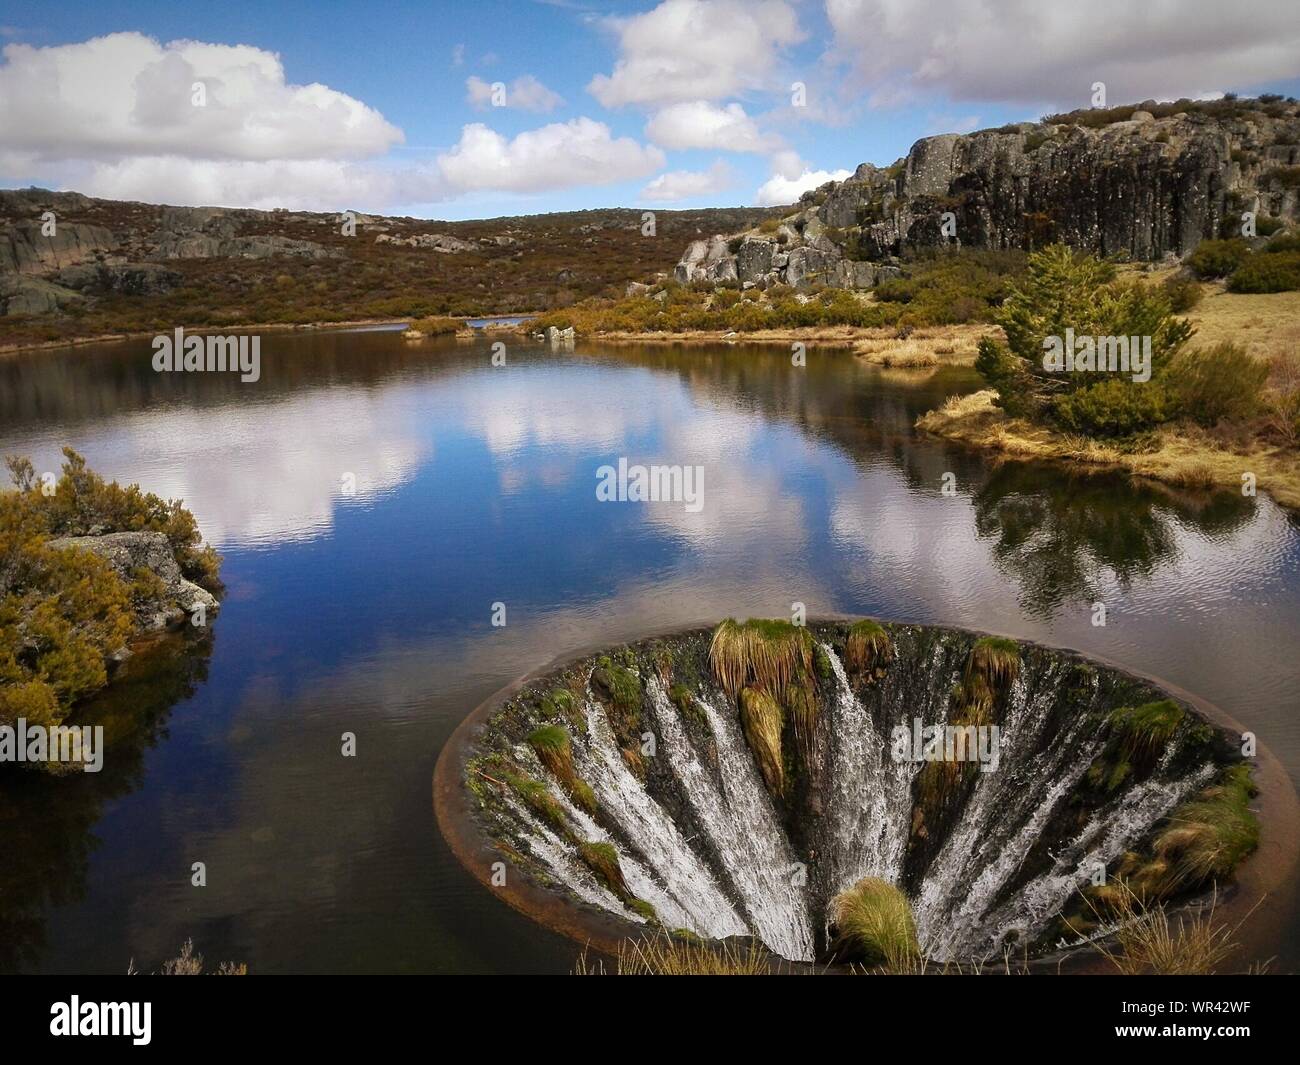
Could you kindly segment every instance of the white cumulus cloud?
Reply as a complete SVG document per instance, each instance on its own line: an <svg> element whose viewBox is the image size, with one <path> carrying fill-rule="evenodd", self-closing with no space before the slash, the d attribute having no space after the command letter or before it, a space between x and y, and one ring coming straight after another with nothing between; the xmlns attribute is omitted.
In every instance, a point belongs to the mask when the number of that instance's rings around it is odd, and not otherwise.
<svg viewBox="0 0 1300 1065"><path fill-rule="evenodd" d="M854 66L863 82L876 90L877 103L892 103L905 98L908 91L941 93L954 100L1050 102L1069 108L1089 106L1093 82L1104 82L1110 104L1191 96L1300 75L1300 24L1294 0L1252 0L1247 9L1213 0L1101 0L1071 4L1016 0L991 5L983 0L826 0L826 13L834 34L835 51Z"/></svg>
<svg viewBox="0 0 1300 1065"><path fill-rule="evenodd" d="M438 172L452 192L488 189L521 192L529 192L580 185L608 184L641 177L665 165L664 154L657 148L626 137L613 138L607 125L582 116L565 123L554 123L507 138L481 123L464 126L459 143L435 161Z"/></svg>
<svg viewBox="0 0 1300 1065"><path fill-rule="evenodd" d="M117 33L78 43L39 48L24 44L5 45L0 70L0 144L8 152L44 161L90 158L104 160L138 155L163 154L209 159L353 159L381 154L404 139L402 132L362 102L320 84L290 85L277 55L252 47L177 41L164 44L139 33Z"/></svg>
<svg viewBox="0 0 1300 1065"><path fill-rule="evenodd" d="M617 35L620 54L610 75L598 74L587 87L603 106L656 105L693 100L712 100L772 87L783 50L803 39L793 7L784 0L666 0L651 10L631 17L604 20Z"/></svg>
<svg viewBox="0 0 1300 1065"><path fill-rule="evenodd" d="M640 192L644 200L664 202L686 200L716 193L734 185L734 176L731 170L725 163L718 161L706 171L689 171L685 170L671 171L660 175L647 184Z"/></svg>
<svg viewBox="0 0 1300 1065"><path fill-rule="evenodd" d="M829 181L841 181L851 176L851 171L842 169L833 171L804 169L798 176L792 178L780 173L775 174L756 191L754 202L756 206L775 206L793 203L805 192L816 188Z"/></svg>
<svg viewBox="0 0 1300 1065"><path fill-rule="evenodd" d="M490 83L477 76L470 76L466 82L468 103L480 109L493 105L494 87L500 85L504 102L500 106L540 113L550 112L563 103L563 98L531 74L523 74L510 83Z"/></svg>
<svg viewBox="0 0 1300 1065"><path fill-rule="evenodd" d="M669 105L655 113L645 128L646 136L655 143L668 149L692 149L696 148L742 152L767 152L777 149L782 143L779 137L762 133L740 103L718 106L707 101L699 100Z"/></svg>

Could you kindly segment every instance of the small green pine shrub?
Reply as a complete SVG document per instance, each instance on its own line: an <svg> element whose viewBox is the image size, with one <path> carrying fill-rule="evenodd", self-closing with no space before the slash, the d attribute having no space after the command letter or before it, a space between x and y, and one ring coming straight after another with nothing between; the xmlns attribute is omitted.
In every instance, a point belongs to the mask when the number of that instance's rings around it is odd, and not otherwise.
<svg viewBox="0 0 1300 1065"><path fill-rule="evenodd" d="M1110 378L1059 397L1053 401L1053 416L1062 428L1094 437L1127 437L1153 429L1171 416L1165 390L1157 383L1138 384L1118 378Z"/></svg>

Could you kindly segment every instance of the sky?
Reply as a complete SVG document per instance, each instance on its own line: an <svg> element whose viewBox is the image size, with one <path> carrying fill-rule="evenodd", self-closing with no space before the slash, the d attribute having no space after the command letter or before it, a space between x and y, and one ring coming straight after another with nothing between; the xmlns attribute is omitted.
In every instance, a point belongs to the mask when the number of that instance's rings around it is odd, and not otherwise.
<svg viewBox="0 0 1300 1065"><path fill-rule="evenodd" d="M0 0L0 187L40 186L156 203L367 212L458 219L606 207L669 208L779 204L867 162L887 166L921 137L991 127L1094 104L1101 84L1106 104L1267 92L1300 96L1300 16L1294 0L1092 0L648 0L604 3L554 0L185 4L120 0L22 3Z"/></svg>

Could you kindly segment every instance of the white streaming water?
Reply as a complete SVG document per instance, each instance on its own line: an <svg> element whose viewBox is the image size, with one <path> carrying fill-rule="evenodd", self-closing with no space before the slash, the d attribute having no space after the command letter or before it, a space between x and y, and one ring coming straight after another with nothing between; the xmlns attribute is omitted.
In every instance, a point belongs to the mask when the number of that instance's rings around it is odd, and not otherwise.
<svg viewBox="0 0 1300 1065"><path fill-rule="evenodd" d="M599 881L577 854L575 848L557 835L512 794L506 792L505 799L507 805L527 830L527 841L531 854L544 864L552 876L582 900L638 923L644 923L644 918L625 908L622 902L604 884Z"/></svg>
<svg viewBox="0 0 1300 1065"><path fill-rule="evenodd" d="M639 859L631 854L584 810L573 802L557 781L542 764L530 747L521 743L514 749L515 757L530 774L544 781L552 795L584 841L609 843L615 847L624 881L633 896L651 904L660 923L669 930L683 928L701 935L709 935L707 929L697 926L697 918L656 877Z"/></svg>
<svg viewBox="0 0 1300 1065"><path fill-rule="evenodd" d="M1084 828L1043 855L1035 849L1103 745L1097 714L1086 712L1101 690L1094 677L1091 691L1072 695L1080 710L1062 720L1057 708L1062 683L1079 681L1068 661L1051 661L1043 671L1022 670L1008 693L1000 724L1001 752L997 770L980 772L911 899L922 949L934 960L983 961L1008 947L1033 941L1084 882L1093 862L1109 863L1149 832L1158 821L1215 773L1213 763L1173 778L1173 743L1147 779L1129 787L1091 815ZM573 803L525 744L513 752L530 773L545 782L582 839L614 844L629 891L653 905L661 924L713 938L752 933L785 958L810 961L816 950L815 928L825 915L809 913L812 891L800 880L798 859L739 725L717 688L696 697L715 742L707 760L691 741L685 723L656 675L644 680L658 751L681 790L673 802L683 802L702 838L687 835L626 764L603 706L588 689L585 702L587 732L573 736L574 769L592 788L611 832ZM925 660L911 663L908 681L881 691L887 721L878 726L869 707L854 692L840 658L824 644L836 683L822 696L825 818L816 891L825 898L867 876L901 882L910 838L916 764L893 759L887 731L919 716L927 726L945 721L953 676L948 647L935 640ZM585 901L633 920L640 920L591 873L573 847L512 796L507 798L534 853L556 879ZM1021 870L1030 854L1041 871L1024 879Z"/></svg>
<svg viewBox="0 0 1300 1065"><path fill-rule="evenodd" d="M611 726L600 703L588 689L586 700L587 735L573 743L575 766L580 777L590 785L602 810L612 817L629 840L633 841L665 892L689 918L682 926L714 939L745 933L749 930L706 865L692 849L670 816L649 794L624 761Z"/></svg>
<svg viewBox="0 0 1300 1065"><path fill-rule="evenodd" d="M911 782L917 766L891 758L888 739L879 734L871 714L852 690L842 662L830 646L823 644L837 682L833 703L828 709L832 716L828 857L832 892L843 890L865 877L877 877L893 883L901 877L910 826L911 806Z"/></svg>
<svg viewBox="0 0 1300 1065"><path fill-rule="evenodd" d="M753 929L768 947L787 958L810 961L814 955L813 932L800 870L773 804L734 716L717 710L707 698L698 699L717 744L718 782L697 756L674 707L656 677L646 682L659 728L659 745L681 785L693 812L739 892Z"/></svg>

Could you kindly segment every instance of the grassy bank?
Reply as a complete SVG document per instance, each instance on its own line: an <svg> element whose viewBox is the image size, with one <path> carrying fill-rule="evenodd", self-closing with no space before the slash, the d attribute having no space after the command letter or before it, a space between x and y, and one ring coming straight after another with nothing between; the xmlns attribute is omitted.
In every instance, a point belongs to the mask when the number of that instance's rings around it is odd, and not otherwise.
<svg viewBox="0 0 1300 1065"><path fill-rule="evenodd" d="M1079 435L1060 433L1022 419L1012 418L994 405L995 391L983 390L974 394L950 398L943 406L920 417L916 427L938 436L1009 457L1077 463L1102 468L1120 469L1181 487L1241 489L1243 472L1255 473L1258 490L1269 494L1280 504L1300 510L1300 463L1294 451L1250 437L1235 442L1189 425L1163 429L1151 450L1136 453Z"/></svg>
<svg viewBox="0 0 1300 1065"><path fill-rule="evenodd" d="M1266 491L1284 505L1300 508L1300 291L1240 294L1228 282L1199 280L1195 269L1175 273L1122 269L1057 246L1030 255L1027 273L993 315L1001 334L980 338L975 366L990 388L972 395L954 397L916 422L923 431L1001 454L1114 467L1181 486ZM1127 337L1141 338L1146 353L1141 368L1092 358L1103 343ZM1260 260L1278 258L1281 253L1249 252ZM1074 345L1067 364L1060 355L1066 343Z"/></svg>

